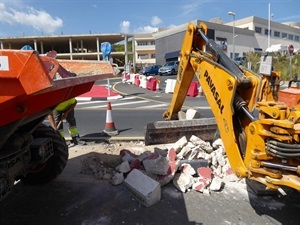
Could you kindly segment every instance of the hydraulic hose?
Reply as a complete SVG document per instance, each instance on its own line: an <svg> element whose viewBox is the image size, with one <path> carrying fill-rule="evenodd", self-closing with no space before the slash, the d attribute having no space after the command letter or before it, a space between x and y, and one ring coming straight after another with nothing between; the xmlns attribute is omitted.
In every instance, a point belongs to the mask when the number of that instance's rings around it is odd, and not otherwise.
<svg viewBox="0 0 300 225"><path fill-rule="evenodd" d="M298 144L292 144L284 143L273 140L268 140L266 143L266 151L271 155L282 158L291 158L300 157L300 145Z"/></svg>
<svg viewBox="0 0 300 225"><path fill-rule="evenodd" d="M281 142L274 140L270 140L267 142L280 147L287 148L298 149L299 153L300 151L300 144L290 144Z"/></svg>
<svg viewBox="0 0 300 225"><path fill-rule="evenodd" d="M249 112L247 108L246 103L237 93L234 98L234 105L235 109L239 112L243 112L252 122L257 120L257 118L256 118Z"/></svg>
<svg viewBox="0 0 300 225"><path fill-rule="evenodd" d="M227 69L235 76L239 78L243 78L244 76L244 75L239 68L224 52L221 48L214 40L210 39L207 38L207 37L199 27L198 31L203 39L206 43L206 45L217 59L218 63L219 63Z"/></svg>

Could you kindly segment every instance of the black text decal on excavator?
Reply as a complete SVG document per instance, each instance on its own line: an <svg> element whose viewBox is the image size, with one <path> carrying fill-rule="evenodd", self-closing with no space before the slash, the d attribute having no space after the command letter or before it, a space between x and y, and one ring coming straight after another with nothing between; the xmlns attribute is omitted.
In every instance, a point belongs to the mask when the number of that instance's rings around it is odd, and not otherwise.
<svg viewBox="0 0 300 225"><path fill-rule="evenodd" d="M206 81L209 87L210 87L211 93L212 93L217 104L219 108L221 114L223 113L224 105L222 103L221 99L220 99L218 91L217 92L214 84L211 79L211 78L208 73L206 69L204 76L206 79Z"/></svg>

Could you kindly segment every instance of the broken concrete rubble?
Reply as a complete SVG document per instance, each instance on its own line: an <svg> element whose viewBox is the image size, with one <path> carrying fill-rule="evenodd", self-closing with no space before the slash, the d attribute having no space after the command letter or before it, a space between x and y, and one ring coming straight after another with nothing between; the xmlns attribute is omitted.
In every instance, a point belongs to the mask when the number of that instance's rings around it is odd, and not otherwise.
<svg viewBox="0 0 300 225"><path fill-rule="evenodd" d="M187 145L188 142L186 137L184 136L181 138L176 142L174 144L172 148L177 152L175 153L179 153L182 148Z"/></svg>
<svg viewBox="0 0 300 225"><path fill-rule="evenodd" d="M168 148L161 149L157 148L152 151L141 151L138 153L127 149L123 149L119 152L120 160L118 164L113 169L109 168L105 170L100 170L94 165L89 166L95 176L102 173L102 179L106 179L110 177L112 185L120 185L129 177L132 179L139 179L145 176L149 178L151 182L156 181L161 188L168 183L172 183L180 191L184 193L193 190L203 194L209 196L211 191L222 191L226 186L226 182L237 182L242 181L233 172L229 164L223 145L222 140L218 139L212 143L205 141L198 137L192 135L188 141L186 137L181 138L176 142L169 145ZM150 203L146 203L146 195L141 194L139 190L145 183L136 182L130 188L132 194L149 206ZM98 164L103 167L103 162ZM142 174L135 172L139 170ZM152 200L150 204L154 204ZM127 181L127 186L129 185Z"/></svg>
<svg viewBox="0 0 300 225"><path fill-rule="evenodd" d="M145 169L148 173L150 173L158 175L167 175L169 167L169 163L167 159L167 158L162 156L157 153L153 153L145 158L143 161L143 165Z"/></svg>
<svg viewBox="0 0 300 225"><path fill-rule="evenodd" d="M120 173L128 173L131 169L131 168L128 161L125 161L121 163L121 164L117 166L115 170Z"/></svg>
<svg viewBox="0 0 300 225"><path fill-rule="evenodd" d="M112 178L112 181L111 181L113 185L118 185L122 183L123 183L124 179L124 174L121 172L117 172L117 174L116 172Z"/></svg>
<svg viewBox="0 0 300 225"><path fill-rule="evenodd" d="M193 180L193 176L187 173L183 172L184 173L178 173L174 176L173 183L175 187L179 190L184 193L189 189L191 188L194 182Z"/></svg>

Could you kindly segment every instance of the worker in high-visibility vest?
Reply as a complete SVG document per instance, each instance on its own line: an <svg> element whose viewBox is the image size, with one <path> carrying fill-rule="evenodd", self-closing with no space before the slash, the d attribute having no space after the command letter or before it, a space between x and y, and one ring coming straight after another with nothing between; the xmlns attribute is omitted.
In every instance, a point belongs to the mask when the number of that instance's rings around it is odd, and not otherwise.
<svg viewBox="0 0 300 225"><path fill-rule="evenodd" d="M50 124L53 128L58 130L62 137L65 137L64 133L63 120L66 120L68 126L68 130L71 137L74 145L86 145L85 141L81 140L80 137L76 123L75 114L74 109L78 101L74 98L72 98L68 100L63 102L56 106L52 113L49 114L48 119L50 123Z"/></svg>

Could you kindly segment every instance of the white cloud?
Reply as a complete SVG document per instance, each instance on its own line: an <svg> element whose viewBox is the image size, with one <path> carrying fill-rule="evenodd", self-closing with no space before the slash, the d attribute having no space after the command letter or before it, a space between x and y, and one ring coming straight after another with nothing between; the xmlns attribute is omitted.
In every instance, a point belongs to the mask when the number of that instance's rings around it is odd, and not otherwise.
<svg viewBox="0 0 300 225"><path fill-rule="evenodd" d="M120 25L121 34L122 33L129 33L130 31L130 22L128 21L122 21Z"/></svg>
<svg viewBox="0 0 300 225"><path fill-rule="evenodd" d="M136 29L135 29L134 33L152 33L157 31L158 29L157 27L147 26L143 26L145 27L140 27Z"/></svg>
<svg viewBox="0 0 300 225"><path fill-rule="evenodd" d="M154 26L158 25L163 22L162 21L158 16L157 16L153 16L151 20L151 24Z"/></svg>
<svg viewBox="0 0 300 225"><path fill-rule="evenodd" d="M196 13L197 11L198 15L201 8L201 6L207 3L211 3L213 1L211 0L201 0L203 1L195 0L188 0L186 4L182 6L182 15L184 16L188 15L192 15Z"/></svg>
<svg viewBox="0 0 300 225"><path fill-rule="evenodd" d="M47 34L52 34L63 26L63 22L62 19L58 18L59 17L54 18L48 13L46 11L42 10L37 10L31 7L24 7L27 9L23 11L19 11L12 8L7 8L4 3L0 3L1 19L1 23L6 23L12 25L21 25L30 26L37 30Z"/></svg>

